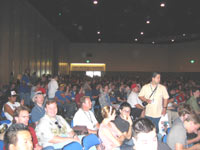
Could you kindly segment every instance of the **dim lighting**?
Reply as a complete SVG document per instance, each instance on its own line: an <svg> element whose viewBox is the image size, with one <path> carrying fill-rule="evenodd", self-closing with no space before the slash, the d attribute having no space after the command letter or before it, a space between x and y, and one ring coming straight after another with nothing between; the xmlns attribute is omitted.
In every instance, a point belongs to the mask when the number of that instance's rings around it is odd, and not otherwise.
<svg viewBox="0 0 200 150"><path fill-rule="evenodd" d="M152 44L155 44L154 40L153 42L152 40Z"/></svg>
<svg viewBox="0 0 200 150"><path fill-rule="evenodd" d="M60 12L57 14L60 16L62 16L62 13Z"/></svg>
<svg viewBox="0 0 200 150"><path fill-rule="evenodd" d="M183 36L186 36L185 32L184 34L183 32Z"/></svg>

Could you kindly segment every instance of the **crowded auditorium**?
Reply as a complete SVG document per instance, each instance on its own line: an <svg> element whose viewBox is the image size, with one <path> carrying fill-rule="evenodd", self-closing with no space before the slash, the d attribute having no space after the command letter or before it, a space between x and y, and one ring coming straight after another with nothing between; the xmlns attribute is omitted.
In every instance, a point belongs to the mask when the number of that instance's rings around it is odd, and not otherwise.
<svg viewBox="0 0 200 150"><path fill-rule="evenodd" d="M200 150L200 23L199 16L200 12L197 0L190 1L186 0L157 0L153 1L145 0L0 0L0 66L1 70L0 77L0 150Z"/></svg>

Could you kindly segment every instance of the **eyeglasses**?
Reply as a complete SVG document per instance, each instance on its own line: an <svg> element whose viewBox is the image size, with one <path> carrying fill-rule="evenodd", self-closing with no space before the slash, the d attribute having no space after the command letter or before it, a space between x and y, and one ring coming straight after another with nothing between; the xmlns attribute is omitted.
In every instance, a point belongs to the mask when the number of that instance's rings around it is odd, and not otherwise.
<svg viewBox="0 0 200 150"><path fill-rule="evenodd" d="M61 127L57 121L55 123L60 130Z"/></svg>

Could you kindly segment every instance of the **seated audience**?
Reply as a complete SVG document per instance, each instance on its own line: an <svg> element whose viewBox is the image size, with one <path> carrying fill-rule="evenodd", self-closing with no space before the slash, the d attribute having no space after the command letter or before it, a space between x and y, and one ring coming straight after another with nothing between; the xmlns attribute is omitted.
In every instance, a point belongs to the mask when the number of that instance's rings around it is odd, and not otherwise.
<svg viewBox="0 0 200 150"><path fill-rule="evenodd" d="M200 120L199 116L195 113L189 105L185 104L181 104L178 109L178 111L179 117L175 120L169 133L167 137L167 143L172 150L186 150L186 149L190 150L200 149L200 144L193 145L192 147L188 148L187 137L187 131L188 133L192 133L196 132L196 134L200 126Z"/></svg>
<svg viewBox="0 0 200 150"><path fill-rule="evenodd" d="M92 133L97 134L97 130L99 129L99 124L96 119L93 112L91 111L90 110L92 106L92 103L89 96L84 96L80 99L81 107L77 112L76 112L74 116L73 121L74 126L86 126L88 130L88 133Z"/></svg>
<svg viewBox="0 0 200 150"><path fill-rule="evenodd" d="M124 145L124 146L128 145L132 146L134 145L132 139L132 120L130 115L131 111L131 107L127 102L123 102L120 106L119 108L120 114L115 118L114 122L116 126L122 133L127 133L123 135L125 135L125 139L124 142L122 146Z"/></svg>
<svg viewBox="0 0 200 150"><path fill-rule="evenodd" d="M17 108L16 108L14 112L14 118L13 123L21 124L25 124L23 125L28 126L28 128L31 134L32 138L32 139L34 150L41 150L42 148L38 143L38 141L34 128L32 128L32 127L28 125L29 119L29 108L28 108L25 106L21 106Z"/></svg>
<svg viewBox="0 0 200 150"><path fill-rule="evenodd" d="M27 127L23 124L12 124L7 130L4 136L4 140L5 150L33 150L33 146L32 139L31 135Z"/></svg>
<svg viewBox="0 0 200 150"><path fill-rule="evenodd" d="M141 118L137 120L133 123L133 138L135 146L134 145L134 150L170 150L170 148L166 144L159 142L158 138L157 140L156 128L155 126L149 119L145 118Z"/></svg>
<svg viewBox="0 0 200 150"><path fill-rule="evenodd" d="M44 96L42 92L41 91L37 91L33 97L32 100L35 104L36 105L32 108L31 115L31 121L36 124L37 124L40 119L45 115L44 102Z"/></svg>
<svg viewBox="0 0 200 150"><path fill-rule="evenodd" d="M82 97L86 94L85 93L82 87L81 86L78 93L77 93L75 97L75 101L77 105L78 109L79 108L81 107L80 101L81 97Z"/></svg>
<svg viewBox="0 0 200 150"><path fill-rule="evenodd" d="M55 100L50 100L52 101L47 101L45 108L46 113L40 120L36 127L35 131L38 138L39 144L44 147L51 146L52 146L56 149L61 149L66 145L74 141L79 142L80 142L77 136L74 132L70 127L69 125L62 116L57 115L57 105Z"/></svg>
<svg viewBox="0 0 200 150"><path fill-rule="evenodd" d="M142 101L140 100L138 96L139 90L139 88L137 84L132 84L131 87L132 90L128 98L127 102L131 105L132 109L131 114L134 118L134 119L139 118L142 114L142 113L144 110L144 106L142 105Z"/></svg>
<svg viewBox="0 0 200 150"><path fill-rule="evenodd" d="M200 92L198 88L193 88L192 90L192 94L190 98L186 103L190 105L194 110L196 113L200 114L200 107L199 107L197 99L200 97Z"/></svg>
<svg viewBox="0 0 200 150"><path fill-rule="evenodd" d="M102 109L104 106L111 106L112 105L110 99L108 91L109 90L108 85L105 85L103 88L103 93L102 91L99 97L99 103Z"/></svg>
<svg viewBox="0 0 200 150"><path fill-rule="evenodd" d="M66 95L64 90L65 88L65 84L60 84L59 88L56 92L55 95L55 99L57 103L58 109L60 113L61 114L66 117L68 118L72 118L74 114L76 109L76 105L74 101L73 103L70 98Z"/></svg>
<svg viewBox="0 0 200 150"><path fill-rule="evenodd" d="M116 150L120 150L120 147L125 139L125 135L127 135L127 133L126 132L122 133L116 126L112 121L115 120L116 114L116 109L114 107L110 106L104 106L102 109L102 117L104 118L101 124L100 125L99 132L99 136L102 142L102 144L105 148L105 150L111 150L115 149Z"/></svg>
<svg viewBox="0 0 200 150"><path fill-rule="evenodd" d="M15 91L8 91L8 101L5 105L4 103L3 110L3 111L5 115L8 120L12 121L13 119L14 110L21 105L20 104L19 102L16 102L16 99L17 95Z"/></svg>

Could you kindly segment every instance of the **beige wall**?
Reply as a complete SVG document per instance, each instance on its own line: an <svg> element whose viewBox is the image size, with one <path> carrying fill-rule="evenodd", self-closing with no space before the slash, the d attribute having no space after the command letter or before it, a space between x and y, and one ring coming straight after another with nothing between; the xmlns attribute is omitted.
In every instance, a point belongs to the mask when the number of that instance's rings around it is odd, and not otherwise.
<svg viewBox="0 0 200 150"><path fill-rule="evenodd" d="M8 83L9 75L11 71L14 72L15 76L24 72L25 68L29 68L32 74L35 70L39 76L44 73L50 73L59 71L57 65L59 61L65 61L65 57L69 43L67 39L60 33L55 30L48 22L45 18L40 15L33 7L24 0L0 0L0 66L1 70L0 77L0 83Z"/></svg>
<svg viewBox="0 0 200 150"><path fill-rule="evenodd" d="M70 44L70 62L74 63L81 62L85 62L86 59L85 54L90 53L94 56L90 58L91 62L98 63L107 63L107 71L135 71L150 72L154 71L167 72L200 72L200 41L196 41L194 42L182 43L165 45L137 44L107 44L103 43L97 44L88 44L76 43ZM189 59L194 59L196 60L195 64L190 64Z"/></svg>

